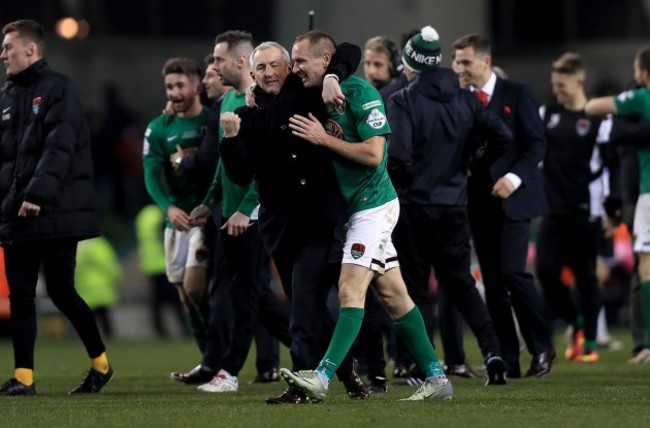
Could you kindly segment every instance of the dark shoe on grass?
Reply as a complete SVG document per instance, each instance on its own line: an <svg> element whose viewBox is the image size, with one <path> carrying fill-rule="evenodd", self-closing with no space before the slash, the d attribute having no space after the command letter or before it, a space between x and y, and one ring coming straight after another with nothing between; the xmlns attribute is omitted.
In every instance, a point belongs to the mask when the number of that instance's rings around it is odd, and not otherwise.
<svg viewBox="0 0 650 428"><path fill-rule="evenodd" d="M186 384L204 384L210 382L217 373L217 372L210 370L204 369L202 365L198 365L186 373L174 372L170 373L170 379L174 381Z"/></svg>
<svg viewBox="0 0 650 428"><path fill-rule="evenodd" d="M254 383L272 383L279 382L280 378L277 367L271 370L267 371L257 374L253 382Z"/></svg>
<svg viewBox="0 0 650 428"><path fill-rule="evenodd" d="M348 395L351 399L360 400L368 399L370 393L368 387L359 376L354 369L349 379L343 381L343 384Z"/></svg>
<svg viewBox="0 0 650 428"><path fill-rule="evenodd" d="M376 376L369 378L368 387L370 394L377 394L386 393L388 389L386 377L383 377Z"/></svg>
<svg viewBox="0 0 650 428"><path fill-rule="evenodd" d="M36 394L35 385L33 384L28 386L20 382L15 378L11 378L5 383L0 387L0 396L31 396Z"/></svg>
<svg viewBox="0 0 650 428"><path fill-rule="evenodd" d="M501 357L489 355L486 359L486 366L487 378L486 385L507 385L505 367L505 362Z"/></svg>
<svg viewBox="0 0 650 428"><path fill-rule="evenodd" d="M266 404L304 404L309 403L303 391L295 387L291 386L278 396L274 397L270 397L266 399Z"/></svg>
<svg viewBox="0 0 650 428"><path fill-rule="evenodd" d="M457 376L465 378L478 378L477 374L466 364L457 364L455 365L445 366L445 371L447 376Z"/></svg>
<svg viewBox="0 0 650 428"><path fill-rule="evenodd" d="M113 375L113 369L109 366L108 372L105 375L96 370L91 368L87 373L84 379L81 384L72 390L71 390L69 394L75 394L96 393L100 392L103 387L112 379Z"/></svg>

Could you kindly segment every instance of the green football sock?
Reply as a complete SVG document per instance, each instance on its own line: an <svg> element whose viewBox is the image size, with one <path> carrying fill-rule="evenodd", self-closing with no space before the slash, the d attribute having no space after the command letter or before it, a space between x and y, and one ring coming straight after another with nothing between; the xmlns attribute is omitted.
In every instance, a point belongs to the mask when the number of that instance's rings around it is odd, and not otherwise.
<svg viewBox="0 0 650 428"><path fill-rule="evenodd" d="M201 353L203 353L205 349L207 341L207 324L204 319L199 310L193 307L187 309L190 330L196 341Z"/></svg>
<svg viewBox="0 0 650 428"><path fill-rule="evenodd" d="M580 329L584 329L584 316L581 314L580 313L577 317L575 322L573 326L574 328L574 332Z"/></svg>
<svg viewBox="0 0 650 428"><path fill-rule="evenodd" d="M596 340L585 340L585 353L588 353L597 349L598 345Z"/></svg>
<svg viewBox="0 0 650 428"><path fill-rule="evenodd" d="M646 348L650 348L650 280L642 281L641 288L641 306L644 320L645 324L646 338Z"/></svg>
<svg viewBox="0 0 650 428"><path fill-rule="evenodd" d="M363 308L345 307L340 309L338 319L333 334L332 339L326 353L316 369L316 371L323 373L330 379L334 376L336 370L349 351L360 330L365 311Z"/></svg>
<svg viewBox="0 0 650 428"><path fill-rule="evenodd" d="M431 340L427 335L423 319L418 307L414 307L412 310L395 321L396 332L410 352L421 370L425 373L426 377L445 377L444 370L440 363L433 346Z"/></svg>

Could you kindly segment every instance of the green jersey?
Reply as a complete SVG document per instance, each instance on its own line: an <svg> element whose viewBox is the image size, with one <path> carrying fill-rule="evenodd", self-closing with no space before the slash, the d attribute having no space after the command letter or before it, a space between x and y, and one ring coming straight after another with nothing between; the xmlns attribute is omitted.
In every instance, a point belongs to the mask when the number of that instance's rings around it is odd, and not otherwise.
<svg viewBox="0 0 650 428"><path fill-rule="evenodd" d="M650 122L650 88L641 88L638 89L626 91L615 97L615 103L620 116L638 115L640 119L646 122ZM640 183L640 194L650 193L650 143L637 147L637 154L639 163Z"/></svg>
<svg viewBox="0 0 650 428"><path fill-rule="evenodd" d="M148 192L159 207L166 213L170 205L174 205L189 214L200 203L209 183L186 178L176 173L172 167L169 160L170 156L177 151L177 145L184 149L198 148L202 141L208 114L208 109L204 108L198 116L190 118L162 115L150 122L146 130L143 146L143 160L145 184ZM167 227L172 227L168 220Z"/></svg>
<svg viewBox="0 0 650 428"><path fill-rule="evenodd" d="M220 196L222 204L222 215L224 220L228 218L237 211L250 217L251 214L258 203L258 198L253 181L250 185L242 186L236 185L227 177L223 163L220 158L215 175L212 183L202 203L213 209ZM223 98L221 105L220 113L232 112L246 104L245 96L245 92L239 94L234 90L230 90ZM219 124L219 144L223 136L223 130L221 124Z"/></svg>
<svg viewBox="0 0 650 428"><path fill-rule="evenodd" d="M328 109L329 117L337 123L328 123L329 132L350 143L359 143L375 136L386 136L391 133L381 96L377 90L370 84L357 76L352 76L341 82L341 89L346 98L346 103L343 109L333 108ZM352 214L359 211L376 207L395 199L397 195L386 170L387 154L387 144L385 144L382 162L378 167L369 167L340 156L334 156L334 167L341 191L346 202L348 213Z"/></svg>

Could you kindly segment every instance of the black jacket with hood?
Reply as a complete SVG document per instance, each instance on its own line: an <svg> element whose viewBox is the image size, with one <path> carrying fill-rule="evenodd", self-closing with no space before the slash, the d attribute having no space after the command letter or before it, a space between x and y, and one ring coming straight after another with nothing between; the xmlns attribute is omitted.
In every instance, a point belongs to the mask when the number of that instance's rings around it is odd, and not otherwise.
<svg viewBox="0 0 650 428"><path fill-rule="evenodd" d="M470 162L489 162L500 155L512 139L511 132L496 115L488 111L472 93L459 87L458 78L451 69L439 68L422 72L405 88L397 92L390 98L388 106L388 117L392 132L389 142L388 169L399 196L401 203L424 205L444 205L461 206L466 205L468 167ZM475 159L476 148L473 143L480 140L490 140L487 151Z"/></svg>

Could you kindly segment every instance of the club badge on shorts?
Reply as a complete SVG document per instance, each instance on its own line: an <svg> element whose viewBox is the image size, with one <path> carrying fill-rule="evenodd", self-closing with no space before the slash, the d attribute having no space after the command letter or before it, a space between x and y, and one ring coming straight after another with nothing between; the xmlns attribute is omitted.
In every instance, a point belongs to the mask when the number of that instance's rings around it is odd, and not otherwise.
<svg viewBox="0 0 650 428"><path fill-rule="evenodd" d="M365 251L365 247L363 244L359 243L353 243L351 249L351 254L352 256L355 260L360 258L364 255Z"/></svg>
<svg viewBox="0 0 650 428"><path fill-rule="evenodd" d="M196 250L195 255L196 260L201 263L206 261L208 257L208 251L202 248L200 248Z"/></svg>
<svg viewBox="0 0 650 428"><path fill-rule="evenodd" d="M42 100L42 97L37 97L33 99L32 108L34 114L38 114Z"/></svg>

